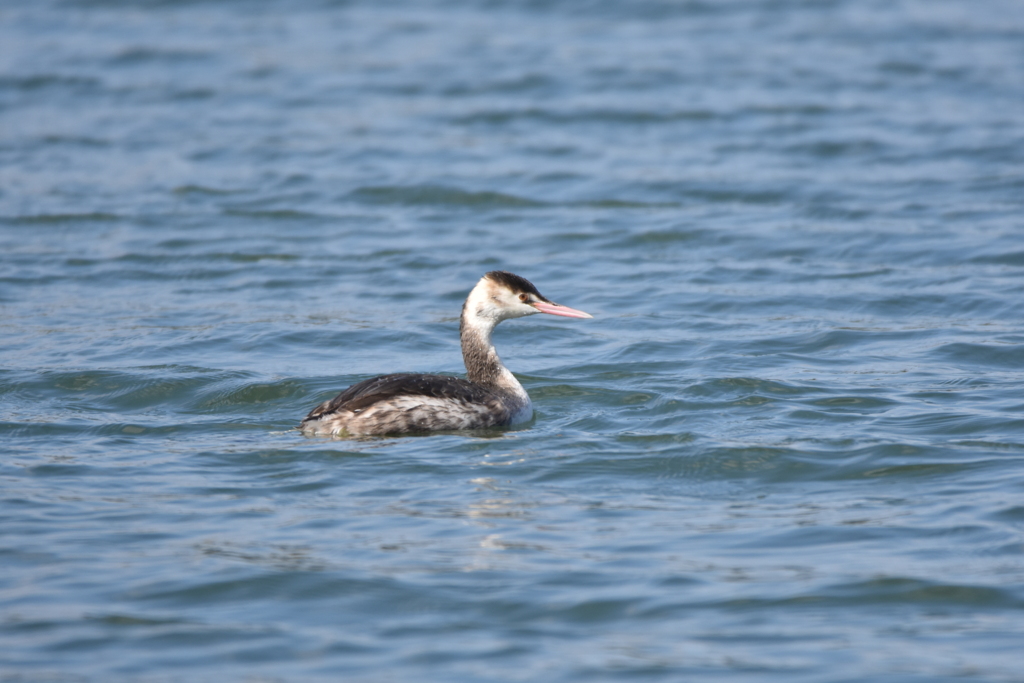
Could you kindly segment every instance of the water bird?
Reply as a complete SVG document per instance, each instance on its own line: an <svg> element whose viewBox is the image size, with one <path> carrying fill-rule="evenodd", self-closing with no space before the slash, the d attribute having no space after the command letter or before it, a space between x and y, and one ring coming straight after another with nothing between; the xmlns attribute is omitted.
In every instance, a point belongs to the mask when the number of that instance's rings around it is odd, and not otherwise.
<svg viewBox="0 0 1024 683"><path fill-rule="evenodd" d="M543 296L531 282L520 276L504 271L492 271L485 274L470 292L463 306L460 321L461 346L468 380L439 375L402 373L379 376L355 384L313 409L302 421L299 428L308 435L361 436L472 429L512 425L530 420L533 415L532 402L521 384L502 362L491 341L492 331L501 321L541 313L572 318L593 318L585 312L554 303Z"/></svg>

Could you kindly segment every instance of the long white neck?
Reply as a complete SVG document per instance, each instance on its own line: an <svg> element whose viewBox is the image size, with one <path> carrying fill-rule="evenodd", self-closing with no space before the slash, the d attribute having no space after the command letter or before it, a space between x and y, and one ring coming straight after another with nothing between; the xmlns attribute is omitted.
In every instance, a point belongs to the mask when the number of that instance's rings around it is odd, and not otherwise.
<svg viewBox="0 0 1024 683"><path fill-rule="evenodd" d="M511 372L503 364L491 340L491 334L498 321L473 315L471 308L471 301L467 301L463 308L460 324L460 334L463 356L469 380L473 382L504 394L529 400L524 388Z"/></svg>
<svg viewBox="0 0 1024 683"><path fill-rule="evenodd" d="M463 356L469 380L502 396L504 404L511 414L512 423L527 421L532 417L532 404L526 391L517 379L503 364L491 341L492 332L498 323L507 318L520 317L538 312L526 305L519 306L520 302L513 293L499 287L485 275L470 293L463 307L460 322L460 333Z"/></svg>

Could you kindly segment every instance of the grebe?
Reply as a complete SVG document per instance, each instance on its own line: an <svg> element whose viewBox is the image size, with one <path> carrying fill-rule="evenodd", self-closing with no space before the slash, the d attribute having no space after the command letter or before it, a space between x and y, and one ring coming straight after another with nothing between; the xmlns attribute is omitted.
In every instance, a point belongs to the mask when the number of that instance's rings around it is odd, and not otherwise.
<svg viewBox="0 0 1024 683"><path fill-rule="evenodd" d="M390 374L369 379L351 386L334 398L317 406L301 421L300 430L309 435L357 436L448 430L474 429L515 424L530 420L533 414L531 400L522 385L503 364L491 342L491 332L503 320L542 313L573 318L592 318L590 314L548 301L527 279L508 272L492 271L484 275L469 294L463 306L460 321L460 338L468 380L429 374Z"/></svg>

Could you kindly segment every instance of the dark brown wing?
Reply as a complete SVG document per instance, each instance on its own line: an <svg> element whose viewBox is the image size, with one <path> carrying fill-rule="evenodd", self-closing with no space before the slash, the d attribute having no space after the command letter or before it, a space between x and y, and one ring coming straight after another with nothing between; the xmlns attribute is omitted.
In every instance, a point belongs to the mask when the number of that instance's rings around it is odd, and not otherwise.
<svg viewBox="0 0 1024 683"><path fill-rule="evenodd" d="M415 395L470 403L483 404L494 400L498 397L492 392L468 381L453 377L424 374L402 373L376 377L360 382L349 387L333 399L325 402L313 409L302 422L319 419L341 410L355 411L364 409L379 401L398 396Z"/></svg>

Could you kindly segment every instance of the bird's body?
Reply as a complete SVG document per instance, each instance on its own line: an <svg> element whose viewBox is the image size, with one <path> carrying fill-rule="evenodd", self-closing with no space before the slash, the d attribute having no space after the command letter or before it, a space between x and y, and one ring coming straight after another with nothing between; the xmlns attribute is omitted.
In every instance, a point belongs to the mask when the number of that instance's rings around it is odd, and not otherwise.
<svg viewBox="0 0 1024 683"><path fill-rule="evenodd" d="M520 383L501 361L490 339L494 327L503 320L538 313L590 319L588 314L550 302L527 280L511 273L493 270L484 276L470 293L463 307L460 323L460 335L468 379L426 374L390 374L359 382L312 410L299 426L304 433L316 435L356 436L473 429L511 425L531 420L533 412L530 398Z"/></svg>

